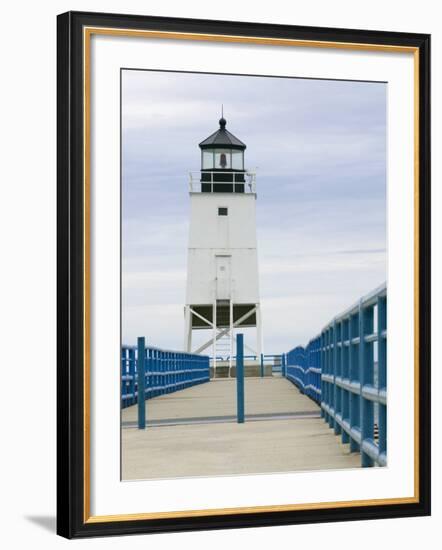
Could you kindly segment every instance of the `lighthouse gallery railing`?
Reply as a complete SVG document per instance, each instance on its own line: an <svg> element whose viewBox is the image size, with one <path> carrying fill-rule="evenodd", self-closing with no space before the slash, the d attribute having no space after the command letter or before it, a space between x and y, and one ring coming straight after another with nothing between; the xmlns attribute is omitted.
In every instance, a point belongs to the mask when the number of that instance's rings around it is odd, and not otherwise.
<svg viewBox="0 0 442 550"><path fill-rule="evenodd" d="M321 406L323 417L336 434L340 434L343 443L350 443L350 451L360 451L362 466L387 465L387 325L387 290L385 284L361 299L350 308L336 317L322 330L321 334L310 341L306 348L298 346L285 354L285 367L283 374L303 392L307 394Z"/></svg>
<svg viewBox="0 0 442 550"><path fill-rule="evenodd" d="M256 193L256 172L246 172L224 171L217 170L215 171L204 170L204 172L189 172L189 191L195 193L202 192L203 186L210 189L210 193L214 191L214 187L219 190L219 186L222 186L243 185L243 193L248 194ZM219 176L224 176L229 177L229 181L219 181ZM204 179L202 182L202 174L204 174Z"/></svg>

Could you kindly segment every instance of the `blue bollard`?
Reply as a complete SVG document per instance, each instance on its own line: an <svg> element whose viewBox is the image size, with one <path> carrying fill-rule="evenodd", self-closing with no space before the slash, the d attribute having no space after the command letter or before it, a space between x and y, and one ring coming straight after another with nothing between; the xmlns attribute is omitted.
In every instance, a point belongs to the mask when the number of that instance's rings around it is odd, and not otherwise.
<svg viewBox="0 0 442 550"><path fill-rule="evenodd" d="M137 343L138 345L137 372L138 394L138 429L145 429L145 337L138 337Z"/></svg>
<svg viewBox="0 0 442 550"><path fill-rule="evenodd" d="M261 352L260 359L260 373L261 377L264 377L264 357L262 353Z"/></svg>
<svg viewBox="0 0 442 550"><path fill-rule="evenodd" d="M236 361L236 369L237 391L237 423L244 423L244 361L243 357L244 355L244 351L243 334L237 334L237 339L236 346L237 344Z"/></svg>

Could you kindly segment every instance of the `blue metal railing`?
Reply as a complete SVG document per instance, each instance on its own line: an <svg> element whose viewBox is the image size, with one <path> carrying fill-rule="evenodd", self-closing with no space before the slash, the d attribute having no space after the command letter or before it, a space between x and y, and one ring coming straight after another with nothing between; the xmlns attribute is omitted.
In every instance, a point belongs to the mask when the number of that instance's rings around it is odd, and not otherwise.
<svg viewBox="0 0 442 550"><path fill-rule="evenodd" d="M286 362L286 377L292 382L304 393L310 397L319 404L321 403L321 369L320 356L321 352L320 337L317 337L310 341L306 348L299 346L285 354Z"/></svg>
<svg viewBox="0 0 442 550"><path fill-rule="evenodd" d="M263 377L266 366L272 366L272 373L282 373L282 354L261 354L260 356L256 355L244 355L243 360L259 361L260 367L260 376ZM230 355L222 356L216 356L216 362L224 361L227 362L230 360ZM236 363L237 355L232 355L232 361ZM211 357L212 362L214 357Z"/></svg>
<svg viewBox="0 0 442 550"><path fill-rule="evenodd" d="M228 362L230 358L230 355L220 356L222 355L217 355L216 358L217 361L224 361ZM258 357L255 355L244 355L243 358L245 360L257 360ZM232 355L232 361L236 361L237 357L237 355ZM213 357L209 357L212 359L213 361Z"/></svg>
<svg viewBox="0 0 442 550"><path fill-rule="evenodd" d="M321 406L321 413L325 420L337 435L341 434L342 442L350 444L350 451L360 451L362 466L386 465L387 461L387 330L387 290L385 284L361 299L350 308L333 319L322 331L320 335L311 340L306 348L299 346L285 354L287 362L286 377Z"/></svg>
<svg viewBox="0 0 442 550"><path fill-rule="evenodd" d="M161 395L174 392L198 384L209 382L210 378L209 371L209 357L195 354L165 350L150 346L144 346L144 372L145 400ZM121 404L122 408L136 404L138 400L138 351L137 346L131 346L123 345L121 352Z"/></svg>
<svg viewBox="0 0 442 550"><path fill-rule="evenodd" d="M261 365L262 363L262 371L264 370L264 366L269 365L272 367L272 373L281 373L282 371L282 358L281 354L262 354Z"/></svg>

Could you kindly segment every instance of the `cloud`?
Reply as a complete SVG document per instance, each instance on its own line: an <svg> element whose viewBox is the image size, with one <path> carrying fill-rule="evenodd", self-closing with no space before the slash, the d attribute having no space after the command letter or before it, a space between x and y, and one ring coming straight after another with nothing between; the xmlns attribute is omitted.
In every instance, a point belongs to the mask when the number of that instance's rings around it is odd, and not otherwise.
<svg viewBox="0 0 442 550"><path fill-rule="evenodd" d="M182 347L187 242L189 218L188 171L199 169L200 157L199 142L216 130L222 102L229 129L247 144L246 161L249 169L257 167L257 231L265 347L270 352L279 353L311 338L336 314L386 279L386 84L377 83L208 75L137 71L123 71L122 94L123 116L122 214L123 294L123 340L132 343L138 335L145 334L156 344L173 349ZM194 339L201 341L205 336L199 333Z"/></svg>

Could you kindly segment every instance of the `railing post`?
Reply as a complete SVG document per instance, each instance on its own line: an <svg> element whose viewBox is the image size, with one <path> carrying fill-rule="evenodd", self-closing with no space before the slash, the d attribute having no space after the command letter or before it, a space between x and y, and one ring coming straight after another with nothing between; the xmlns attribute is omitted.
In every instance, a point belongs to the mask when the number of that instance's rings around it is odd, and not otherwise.
<svg viewBox="0 0 442 550"><path fill-rule="evenodd" d="M365 385L373 387L373 356L372 343L366 342L365 336L373 334L373 306L364 307L362 300L359 307L360 339L359 357L360 400L361 442L361 463L363 467L369 467L374 465L372 458L365 453L363 449L364 440L374 441L374 406L372 401L365 398L363 394L363 389Z"/></svg>
<svg viewBox="0 0 442 550"><path fill-rule="evenodd" d="M237 349L236 354L236 370L237 392L237 423L244 423L244 358L243 360L244 351L243 334L237 334L237 338L236 345Z"/></svg>
<svg viewBox="0 0 442 550"><path fill-rule="evenodd" d="M168 352L163 352L163 394L169 393L168 392L169 370L170 353Z"/></svg>
<svg viewBox="0 0 442 550"><path fill-rule="evenodd" d="M326 362L326 334L325 330L322 330L320 338L320 355L321 377L321 417L324 418L324 421L327 421L327 415L326 411L322 406L322 404L327 405L327 384L323 377L323 375L327 373Z"/></svg>
<svg viewBox="0 0 442 550"><path fill-rule="evenodd" d="M387 390L387 365L386 363L387 341L385 332L386 328L386 310L387 308L386 297L379 297L377 303L378 358L378 376L377 387L379 391L386 392ZM380 402L378 406L379 414L379 456L383 455L386 456L387 450L387 406Z"/></svg>
<svg viewBox="0 0 442 550"><path fill-rule="evenodd" d="M359 353L359 349L355 350L356 344L353 343L353 339L357 336L357 330L355 330L359 325L359 312L354 315L351 315L349 321L349 338L350 342L349 355L349 374L350 382L358 384L359 382ZM350 401L349 405L350 431L354 428L360 428L360 394L358 395L351 392L349 397ZM358 452L360 448L358 443L350 433L350 452Z"/></svg>
<svg viewBox="0 0 442 550"><path fill-rule="evenodd" d="M126 360L127 354L127 350L122 346L121 353L121 381L122 379L121 386L121 408L125 408L127 405L129 400L125 397L128 393L127 391L128 381L126 380L127 370L127 364L126 366L127 358Z"/></svg>
<svg viewBox="0 0 442 550"><path fill-rule="evenodd" d="M342 365L341 376L346 381L350 381L349 367L351 342L349 341L350 335L349 331L350 317L344 320L342 328L343 333L342 334ZM342 417L344 422L348 422L350 425L350 395L348 389L342 389ZM345 444L349 443L350 437L345 428L342 432L342 443Z"/></svg>
<svg viewBox="0 0 442 550"><path fill-rule="evenodd" d="M325 383L322 378L322 374L325 373L324 342L324 332L322 331L319 338L319 366L321 370L320 377L320 381L321 397L320 401L321 409L321 417L325 419L325 411L322 406L322 403L325 403Z"/></svg>
<svg viewBox="0 0 442 550"><path fill-rule="evenodd" d="M146 389L147 399L151 398L153 396L151 387L153 386L153 381L152 383L153 378L151 373L152 371L152 367L153 363L152 359L153 355L153 350L151 349L147 349L146 352L146 358L147 362L146 369Z"/></svg>
<svg viewBox="0 0 442 550"><path fill-rule="evenodd" d="M155 396L161 395L162 391L162 379L163 379L161 366L162 364L161 357L161 353L159 350L155 350L155 370L157 374L156 380L157 379L156 387Z"/></svg>
<svg viewBox="0 0 442 550"><path fill-rule="evenodd" d="M160 354L161 364L160 362L162 375L161 378L162 381L161 386L161 395L164 395L166 392L167 370L167 357L168 353L164 351L161 351Z"/></svg>
<svg viewBox="0 0 442 550"><path fill-rule="evenodd" d="M312 396L311 387L311 382L310 359L310 342L304 349L304 359L303 363L304 375L304 381L306 394L310 397Z"/></svg>
<svg viewBox="0 0 442 550"><path fill-rule="evenodd" d="M322 397L322 387L321 376L322 372L321 349L321 336L319 336L316 343L315 360L315 367L319 368L319 373L317 373L316 378L317 384L317 388L319 391L317 396L319 405L321 405ZM322 407L321 412L322 414Z"/></svg>
<svg viewBox="0 0 442 550"><path fill-rule="evenodd" d="M285 355L283 352L281 355L281 364L282 376L285 377L287 376L286 364L286 360Z"/></svg>
<svg viewBox="0 0 442 550"><path fill-rule="evenodd" d="M263 377L264 377L264 357L262 353L260 355L260 376Z"/></svg>
<svg viewBox="0 0 442 550"><path fill-rule="evenodd" d="M340 353L341 347L338 347L338 343L341 343L342 325L341 323L338 324L335 319L333 326L333 357L334 397L334 433L340 436L342 428L337 419L337 415L341 413L341 389L336 383L336 378L341 376L340 363L341 358Z"/></svg>
<svg viewBox="0 0 442 550"><path fill-rule="evenodd" d="M157 380L158 380L157 387L156 395L162 395L163 379L163 368L162 353L160 350L156 350L156 362Z"/></svg>
<svg viewBox="0 0 442 550"><path fill-rule="evenodd" d="M137 368L138 400L137 398L138 406L138 429L145 429L145 360L145 337L138 337L137 344L138 349Z"/></svg>
<svg viewBox="0 0 442 550"><path fill-rule="evenodd" d="M328 327L328 353L327 351L328 358L327 367L328 375L333 378L333 368L334 370L333 361L333 355L334 351L333 344L333 332L334 334L333 326ZM334 428L334 385L329 378L328 385L328 403L330 410L328 419L328 423L330 428Z"/></svg>
<svg viewBox="0 0 442 550"><path fill-rule="evenodd" d="M129 374L131 378L130 379L130 390L129 390L132 396L129 401L129 404L132 405L135 403L135 381L136 383L135 376L135 349L130 347L129 352Z"/></svg>
<svg viewBox="0 0 442 550"><path fill-rule="evenodd" d="M300 351L301 361L300 361L302 369L302 373L303 393L307 394L308 396L308 371L307 373L308 367L308 358L307 360L308 355L306 350L307 348L302 347Z"/></svg>
<svg viewBox="0 0 442 550"><path fill-rule="evenodd" d="M322 355L323 359L322 369L322 373L326 375L328 374L328 352L327 348L328 342L328 330L327 328L323 330L323 351ZM322 379L322 399L324 403L328 408L329 404L329 395L328 388L329 390L329 385L326 379ZM325 422L329 423L329 415L326 408L324 410L324 418Z"/></svg>

